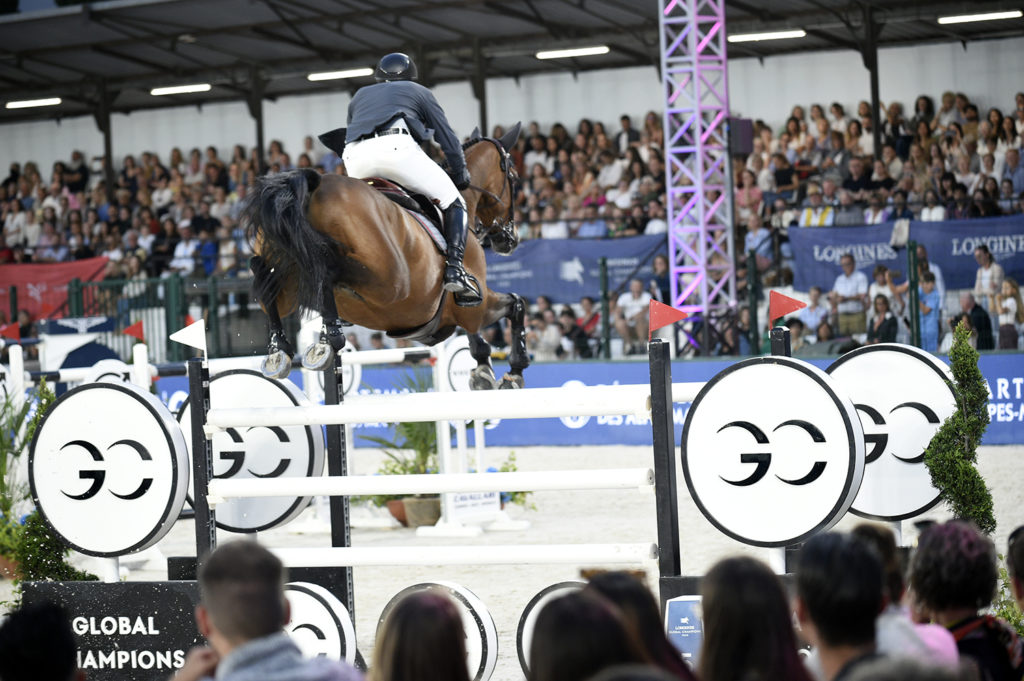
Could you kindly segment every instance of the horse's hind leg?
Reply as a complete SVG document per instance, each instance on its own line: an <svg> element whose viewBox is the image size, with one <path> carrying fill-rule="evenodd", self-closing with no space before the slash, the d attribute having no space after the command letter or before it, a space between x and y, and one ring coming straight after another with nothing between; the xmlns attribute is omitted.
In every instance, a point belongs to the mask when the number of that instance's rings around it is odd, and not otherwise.
<svg viewBox="0 0 1024 681"><path fill-rule="evenodd" d="M329 364L334 353L339 352L343 349L346 343L342 320L338 317L337 305L331 288L325 287L322 298L320 311L323 319L323 326L318 341L312 345L303 353L302 362L304 367L311 370L324 370Z"/></svg>
<svg viewBox="0 0 1024 681"><path fill-rule="evenodd" d="M278 298L282 286L274 273L261 256L254 256L251 260L250 267L253 273L253 289L269 320L270 332L266 357L261 364L261 373L270 378L285 378L290 374L294 350L284 331L278 307Z"/></svg>
<svg viewBox="0 0 1024 681"><path fill-rule="evenodd" d="M468 334L470 354L477 362L477 367L470 373L470 389L475 390L488 390L496 388L498 384L495 378L490 358L491 347L478 332Z"/></svg>

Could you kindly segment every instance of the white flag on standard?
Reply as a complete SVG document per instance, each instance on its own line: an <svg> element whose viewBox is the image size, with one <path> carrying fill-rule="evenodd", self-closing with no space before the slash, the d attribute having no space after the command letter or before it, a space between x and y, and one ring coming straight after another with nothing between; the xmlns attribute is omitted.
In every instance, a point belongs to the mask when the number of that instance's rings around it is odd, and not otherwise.
<svg viewBox="0 0 1024 681"><path fill-rule="evenodd" d="M200 349L205 357L207 353L207 348L205 322L202 318L180 330L169 335L170 340L195 348Z"/></svg>

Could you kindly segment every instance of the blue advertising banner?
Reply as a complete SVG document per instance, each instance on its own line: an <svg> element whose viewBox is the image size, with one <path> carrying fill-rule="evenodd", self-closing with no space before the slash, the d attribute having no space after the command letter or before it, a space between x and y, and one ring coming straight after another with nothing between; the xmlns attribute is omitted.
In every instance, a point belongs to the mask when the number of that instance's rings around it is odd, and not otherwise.
<svg viewBox="0 0 1024 681"><path fill-rule="evenodd" d="M493 290L518 293L534 301L540 294L550 297L554 303L565 304L576 303L583 296L599 297L601 290L600 283L599 258L608 258L609 290L625 289L626 279L639 276L647 284L652 274L651 261L656 253L667 253L667 241L663 234L612 239L540 239L523 242L512 255L504 256L487 251L487 285Z"/></svg>
<svg viewBox="0 0 1024 681"><path fill-rule="evenodd" d="M936 222L911 221L910 238L925 246L930 261L940 267L947 290L973 288L977 266L974 256L975 247L986 244L1008 276L1020 279L1024 274L1024 217L1014 217ZM897 251L889 246L893 223L874 226L827 228L790 228L788 232L794 258L794 289L805 292L814 284L828 291L841 271L839 260L844 253L852 253L859 269L870 277L875 264L883 264L906 275L906 250Z"/></svg>
<svg viewBox="0 0 1024 681"><path fill-rule="evenodd" d="M630 416L583 417L553 419L493 420L485 424L487 446L651 445L650 422ZM978 364L990 388L989 410L991 421L982 442L987 445L1024 444L1024 353L994 353L982 355ZM649 383L647 362L623 361L619 362L584 362L535 364L525 374L528 387L550 387ZM360 393L400 393L403 375L410 369L398 367L364 367ZM705 382L731 363L727 360L675 361L672 369L674 382ZM187 378L169 377L157 381L157 394L175 411L187 397ZM360 436L371 435L391 439L392 433L388 424L361 424L354 429L354 445L359 448L376 446ZM678 443L688 404L674 405L673 419ZM824 370L834 358L816 358L809 361ZM290 378L301 387L301 372L295 371ZM507 369L496 362L495 372L499 375Z"/></svg>

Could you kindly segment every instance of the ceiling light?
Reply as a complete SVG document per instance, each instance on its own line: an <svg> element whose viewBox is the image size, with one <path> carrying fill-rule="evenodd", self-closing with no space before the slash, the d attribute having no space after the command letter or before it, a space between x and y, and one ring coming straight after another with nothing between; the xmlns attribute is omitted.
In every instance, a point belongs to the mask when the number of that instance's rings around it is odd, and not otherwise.
<svg viewBox="0 0 1024 681"><path fill-rule="evenodd" d="M206 92L211 89L211 85L206 82L201 84L194 84L156 88L152 89L150 94L154 96L172 95L202 92Z"/></svg>
<svg viewBox="0 0 1024 681"><path fill-rule="evenodd" d="M309 81L320 81L361 77L370 76L375 72L372 68L359 68L346 70L329 72L313 73L306 76Z"/></svg>
<svg viewBox="0 0 1024 681"><path fill-rule="evenodd" d="M729 35L726 40L730 43L753 42L757 41L802 38L806 36L806 32L800 29L783 31L758 33Z"/></svg>
<svg viewBox="0 0 1024 681"><path fill-rule="evenodd" d="M536 59L557 59L607 54L609 50L608 46L604 45L595 46L560 50L544 51L536 52Z"/></svg>
<svg viewBox="0 0 1024 681"><path fill-rule="evenodd" d="M62 100L58 97L48 98L32 100L11 101L6 103L5 108L9 109L34 108L35 107L52 106L61 104Z"/></svg>
<svg viewBox="0 0 1024 681"><path fill-rule="evenodd" d="M939 17L937 20L939 24L951 24L975 22L1008 19L1021 18L1024 14L1018 10L1008 11L956 16Z"/></svg>

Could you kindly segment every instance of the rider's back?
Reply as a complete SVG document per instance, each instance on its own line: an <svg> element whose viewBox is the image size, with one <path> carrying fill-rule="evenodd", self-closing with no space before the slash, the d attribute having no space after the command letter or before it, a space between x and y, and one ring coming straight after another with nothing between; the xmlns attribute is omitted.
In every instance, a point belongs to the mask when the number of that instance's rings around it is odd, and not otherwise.
<svg viewBox="0 0 1024 681"><path fill-rule="evenodd" d="M416 140L421 142L434 137L447 154L450 148L459 149L459 141L451 131L443 112L430 90L416 82L408 81L392 81L366 86L358 90L349 105L346 141L352 142L387 127L394 119L403 118Z"/></svg>

